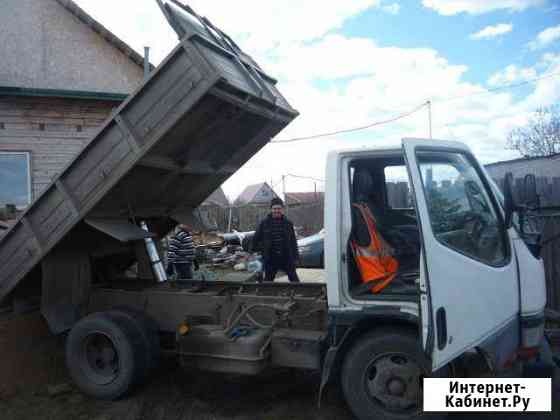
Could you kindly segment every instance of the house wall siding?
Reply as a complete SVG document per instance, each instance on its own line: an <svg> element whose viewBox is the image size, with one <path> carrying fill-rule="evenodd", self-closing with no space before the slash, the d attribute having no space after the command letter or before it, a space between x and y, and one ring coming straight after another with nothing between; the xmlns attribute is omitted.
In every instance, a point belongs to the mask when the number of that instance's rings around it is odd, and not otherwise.
<svg viewBox="0 0 560 420"><path fill-rule="evenodd" d="M130 93L138 87L143 78L143 69L61 5L56 0L2 0L0 18L0 57L0 86L49 89L56 89L121 93Z"/></svg>
<svg viewBox="0 0 560 420"><path fill-rule="evenodd" d="M36 197L69 162L77 155L93 136L96 131L103 123L117 104L109 101L50 98L43 98L9 97L0 97L0 151L19 151L30 152L31 168L32 198Z"/></svg>

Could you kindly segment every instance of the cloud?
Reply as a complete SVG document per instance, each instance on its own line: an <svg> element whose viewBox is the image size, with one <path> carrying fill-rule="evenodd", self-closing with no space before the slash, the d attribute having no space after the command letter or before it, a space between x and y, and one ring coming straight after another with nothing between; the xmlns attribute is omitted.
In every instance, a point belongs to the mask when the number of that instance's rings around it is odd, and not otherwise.
<svg viewBox="0 0 560 420"><path fill-rule="evenodd" d="M198 13L209 17L212 22L240 41L244 48L252 52L265 51L287 43L308 41L317 39L334 30L338 29L349 19L369 9L381 7L381 0L362 0L332 1L326 2L322 0L287 0L283 1L271 0L246 0L241 8L239 2L218 0L192 0L188 2Z"/></svg>
<svg viewBox="0 0 560 420"><path fill-rule="evenodd" d="M555 76L560 70L560 54L549 53L545 53L535 65L531 67L519 67L515 65L509 65L502 70L495 73L488 79L487 84L492 87L510 84L512 83L533 80L544 75L545 79L549 77L546 75Z"/></svg>
<svg viewBox="0 0 560 420"><path fill-rule="evenodd" d="M541 49L546 47L552 43L560 39L560 25L556 26L550 27L540 32L537 36L535 40L529 43L529 48L532 50L536 50Z"/></svg>
<svg viewBox="0 0 560 420"><path fill-rule="evenodd" d="M544 79L531 86L530 95L517 101L509 91L489 92L485 85L466 81L467 65L451 62L441 53L431 48L401 48L381 44L375 39L345 36L338 30L350 19L371 8L380 9L385 3L375 0L349 0L345 2L301 1L247 0L247 6L241 10L238 3L213 0L191 0L190 4L201 14L205 15L231 35L272 76L278 78L280 90L301 115L277 136L277 140L360 126L376 121L383 120L412 109L429 99L433 100L432 112L434 137L466 141L484 162L517 156L503 149L508 130L524 123L526 115L540 105L560 100L560 78ZM425 108L412 115L396 122L347 135L340 135L293 143L268 145L225 183L224 188L229 196L235 197L247 184L275 180L288 173L324 178L326 156L329 150L340 148L396 145L406 136L426 137L428 133L428 114ZM135 0L122 0L109 6L97 0L77 0L79 4L110 29L140 51L145 44L153 46L155 64L178 42L154 2L139 2ZM539 75L554 69L560 61L560 56L548 52L532 67ZM314 190L313 181L288 179L287 190ZM516 67L508 72L507 68L497 73L512 78L524 77L527 71ZM465 97L448 102L447 97Z"/></svg>
<svg viewBox="0 0 560 420"><path fill-rule="evenodd" d="M424 7L432 9L442 15L449 16L461 13L476 14L481 14L501 10L505 10L514 12L521 11L531 7L540 6L545 4L547 0L423 0L422 3Z"/></svg>
<svg viewBox="0 0 560 420"><path fill-rule="evenodd" d="M397 15L399 13L400 9L400 5L397 3L393 3L393 4L381 6L381 10L393 15Z"/></svg>
<svg viewBox="0 0 560 420"><path fill-rule="evenodd" d="M515 65L508 65L505 69L494 74L488 79L487 84L493 87L513 83L513 82L524 81L533 79L537 77L537 72L535 68L529 67L524 68L520 68Z"/></svg>
<svg viewBox="0 0 560 420"><path fill-rule="evenodd" d="M411 109L431 98L446 95L461 95L476 91L476 87L460 80L467 70L466 66L451 64L434 50L426 48L405 49L379 46L373 40L365 38L347 37L340 35L329 35L318 41L278 50L262 64L281 80L281 89L299 109L303 117L298 118L285 132L282 137L296 137L318 132L333 131L349 127L363 125L369 122L389 117L397 113Z"/></svg>
<svg viewBox="0 0 560 420"><path fill-rule="evenodd" d="M492 26L488 26L484 28L478 32L471 34L469 37L474 40L489 39L497 37L505 34L511 32L513 28L513 24L506 24L503 23Z"/></svg>
<svg viewBox="0 0 560 420"><path fill-rule="evenodd" d="M553 105L560 101L560 54L547 53L543 55L539 62L535 65L535 69L540 70L539 75L544 77L535 84L533 92L526 97L521 103L522 108L534 110L539 107Z"/></svg>
<svg viewBox="0 0 560 420"><path fill-rule="evenodd" d="M320 0L288 0L281 2L274 0L247 0L240 6L239 2L218 0L191 0L187 3L200 15L206 16L216 25L229 34L249 52L256 53L269 50L286 43L307 41L319 38L331 31L340 28L345 21L371 8L381 7L381 0L349 0L342 2L324 2ZM107 4L98 0L75 0L80 6L135 49L143 55L143 45L151 45L153 52L154 62L158 64L177 43L177 37L168 25L155 0L146 1L128 0L121 0Z"/></svg>
<svg viewBox="0 0 560 420"><path fill-rule="evenodd" d="M550 53L544 53L541 58L539 62L535 65L536 68L544 70L548 72L551 68L553 68L559 64L560 64L560 53L557 54L548 52Z"/></svg>
<svg viewBox="0 0 560 420"><path fill-rule="evenodd" d="M510 93L487 93L485 87L463 81L467 66L451 64L435 50L425 48L407 49L380 46L370 39L350 38L339 35L329 35L319 41L289 49L275 55L275 62L266 64L271 73L280 77L282 90L293 104L300 110L301 116L277 138L282 139L365 125L373 121L383 120L413 108L430 98L434 101L434 136L449 137L465 140L474 147L484 151L484 156L504 158L505 132L490 138L480 127L488 128L492 121L514 105ZM276 160L280 166L294 166L293 171L303 167L313 167L312 173L317 175L324 164L321 150L325 147L347 147L383 145L395 145L405 136L427 137L428 131L427 110L426 109L395 123L377 127L351 136L330 137L287 145L271 145L256 160L273 150L276 158L282 156L284 148L289 151L289 158ZM478 126L476 136L468 137L467 126ZM444 102L448 97L467 96L467 99ZM307 156L318 154L318 158L311 163ZM321 89L313 85L321 81ZM302 63L303 56L308 58Z"/></svg>

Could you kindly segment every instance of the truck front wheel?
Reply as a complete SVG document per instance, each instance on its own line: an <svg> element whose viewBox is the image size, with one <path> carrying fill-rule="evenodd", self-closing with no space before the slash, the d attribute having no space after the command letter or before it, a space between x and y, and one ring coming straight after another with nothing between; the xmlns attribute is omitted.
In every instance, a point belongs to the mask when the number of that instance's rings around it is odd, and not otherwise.
<svg viewBox="0 0 560 420"><path fill-rule="evenodd" d="M347 354L343 363L341 375L341 382L346 401L357 418L361 420L370 419L400 420L418 417L422 412L421 402L422 392L422 378L427 375L429 365L420 350L417 337L412 332L397 330L377 330L365 335L357 341Z"/></svg>

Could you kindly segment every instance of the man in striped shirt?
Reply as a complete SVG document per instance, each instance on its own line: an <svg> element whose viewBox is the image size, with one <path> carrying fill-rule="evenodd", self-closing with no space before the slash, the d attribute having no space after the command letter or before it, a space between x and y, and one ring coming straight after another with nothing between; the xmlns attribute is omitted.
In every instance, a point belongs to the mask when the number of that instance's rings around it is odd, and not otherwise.
<svg viewBox="0 0 560 420"><path fill-rule="evenodd" d="M167 272L168 276L172 275L174 270L177 274L178 279L192 279L192 266L195 258L194 245L190 226L183 224L179 224L177 234L169 241L168 248L168 261Z"/></svg>

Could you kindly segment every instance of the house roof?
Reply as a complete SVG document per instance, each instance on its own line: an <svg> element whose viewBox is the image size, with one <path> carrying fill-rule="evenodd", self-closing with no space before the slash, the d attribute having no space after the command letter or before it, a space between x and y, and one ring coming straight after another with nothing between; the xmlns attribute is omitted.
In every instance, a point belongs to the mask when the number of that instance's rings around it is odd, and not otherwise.
<svg viewBox="0 0 560 420"><path fill-rule="evenodd" d="M215 191L204 201L202 205L216 205L222 207L227 207L230 205L229 201L224 192L222 188L220 187Z"/></svg>
<svg viewBox="0 0 560 420"><path fill-rule="evenodd" d="M261 183L247 186L237 198L235 201L236 204L245 203L260 202L264 202L261 200L254 201L256 195L261 189L266 188L271 191L275 197L277 196L269 185L265 182Z"/></svg>
<svg viewBox="0 0 560 420"><path fill-rule="evenodd" d="M81 8L72 0L55 0L61 5L75 16L82 22L90 27L95 32L120 51L131 60L142 68L144 67L144 58L127 44L110 31ZM150 70L154 70L154 66L150 64Z"/></svg>
<svg viewBox="0 0 560 420"><path fill-rule="evenodd" d="M240 202L246 203L251 202L255 195L266 183L262 183L258 184L255 184L247 186L237 198L235 201L237 203L242 203Z"/></svg>
<svg viewBox="0 0 560 420"><path fill-rule="evenodd" d="M318 201L322 201L324 198L324 192L293 192L285 194L287 204L302 204L313 203Z"/></svg>

